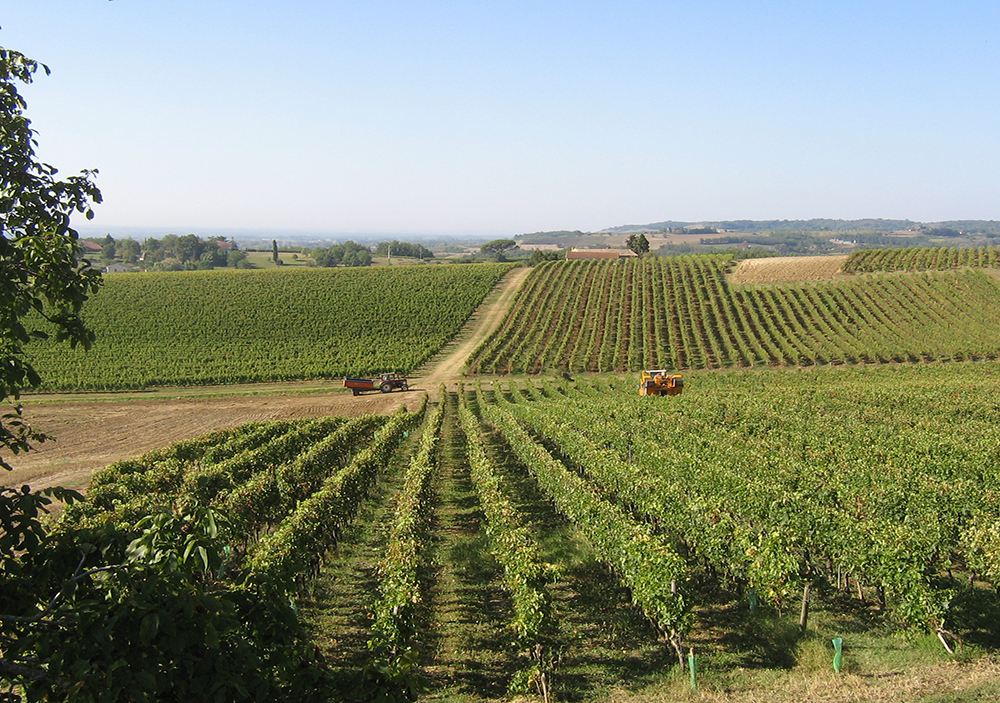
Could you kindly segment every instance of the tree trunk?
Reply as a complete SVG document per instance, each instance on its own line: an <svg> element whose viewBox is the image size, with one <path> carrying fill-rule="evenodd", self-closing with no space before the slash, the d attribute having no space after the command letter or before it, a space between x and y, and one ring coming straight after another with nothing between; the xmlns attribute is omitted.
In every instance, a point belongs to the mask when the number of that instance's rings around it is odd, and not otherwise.
<svg viewBox="0 0 1000 703"><path fill-rule="evenodd" d="M804 633L806 630L809 611L809 601L812 583L806 583L804 587L800 614L799 627L800 633Z"/></svg>

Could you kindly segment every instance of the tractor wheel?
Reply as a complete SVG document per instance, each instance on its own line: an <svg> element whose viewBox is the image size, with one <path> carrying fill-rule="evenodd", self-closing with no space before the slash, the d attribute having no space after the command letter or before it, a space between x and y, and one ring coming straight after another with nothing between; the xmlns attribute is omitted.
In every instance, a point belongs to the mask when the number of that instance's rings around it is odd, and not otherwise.
<svg viewBox="0 0 1000 703"><path fill-rule="evenodd" d="M401 390L403 391L407 391L408 389L408 385L406 381L403 381L401 385Z"/></svg>
<svg viewBox="0 0 1000 703"><path fill-rule="evenodd" d="M380 388L382 393L387 393L391 392L392 388L392 384L388 382L382 383Z"/></svg>
<svg viewBox="0 0 1000 703"><path fill-rule="evenodd" d="M360 391L357 389L353 389L352 391L352 395L354 396L358 396L360 395Z"/></svg>

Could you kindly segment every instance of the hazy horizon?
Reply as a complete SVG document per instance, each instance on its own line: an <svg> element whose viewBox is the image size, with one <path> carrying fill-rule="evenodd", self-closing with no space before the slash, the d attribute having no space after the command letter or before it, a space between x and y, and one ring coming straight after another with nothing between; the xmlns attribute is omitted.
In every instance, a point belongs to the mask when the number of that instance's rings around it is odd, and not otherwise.
<svg viewBox="0 0 1000 703"><path fill-rule="evenodd" d="M1000 191L1000 96L993 88L1000 63L1000 44L994 36L1000 4L978 0L956 4L885 1L833 3L768 2L616 3L515 0L489 5L437 0L417 5L390 0L360 3L290 0L282 4L212 0L81 2L77 0L10 0L4 4L0 44L47 64L53 71L23 90L43 160L68 175L94 167L106 201L96 208L95 228L148 227L187 231L236 228L310 232L492 237L559 229L593 231L626 223L725 219L905 217L924 222L997 218L996 192Z"/></svg>

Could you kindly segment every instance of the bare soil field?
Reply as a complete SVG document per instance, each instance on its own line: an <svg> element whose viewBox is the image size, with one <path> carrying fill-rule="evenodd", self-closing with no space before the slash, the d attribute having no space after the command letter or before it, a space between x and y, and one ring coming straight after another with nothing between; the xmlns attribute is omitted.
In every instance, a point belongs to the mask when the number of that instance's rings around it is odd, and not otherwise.
<svg viewBox="0 0 1000 703"><path fill-rule="evenodd" d="M500 321L531 269L518 268L511 271L470 318L455 340L413 375L409 392L375 393L355 397L337 381L168 389L138 393L31 395L22 396L25 415L35 429L52 436L55 440L36 445L36 451L8 458L15 471L0 475L0 485L13 486L28 484L38 488L55 485L86 491L92 471L112 463L210 432L255 421L391 413L403 404L412 409L418 406L425 391L435 395L441 383L456 382L467 357Z"/></svg>
<svg viewBox="0 0 1000 703"><path fill-rule="evenodd" d="M835 256L785 257L742 260L731 275L731 283L737 284L824 280L832 280L840 271L847 258L846 254Z"/></svg>

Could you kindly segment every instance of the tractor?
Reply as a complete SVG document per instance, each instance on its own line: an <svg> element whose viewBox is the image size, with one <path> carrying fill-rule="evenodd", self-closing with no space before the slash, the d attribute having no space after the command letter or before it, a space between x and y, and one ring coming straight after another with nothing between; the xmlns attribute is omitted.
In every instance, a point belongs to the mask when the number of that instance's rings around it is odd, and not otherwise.
<svg viewBox="0 0 1000 703"><path fill-rule="evenodd" d="M344 378L343 386L352 389L352 394L356 396L360 395L362 391L379 390L383 393L388 393L396 389L404 391L408 390L408 382L406 378L396 373L381 373L379 379L360 379Z"/></svg>
<svg viewBox="0 0 1000 703"><path fill-rule="evenodd" d="M681 394L683 390L683 377L679 374L670 374L665 370L643 370L638 389L640 396L656 396L667 395L672 396Z"/></svg>

